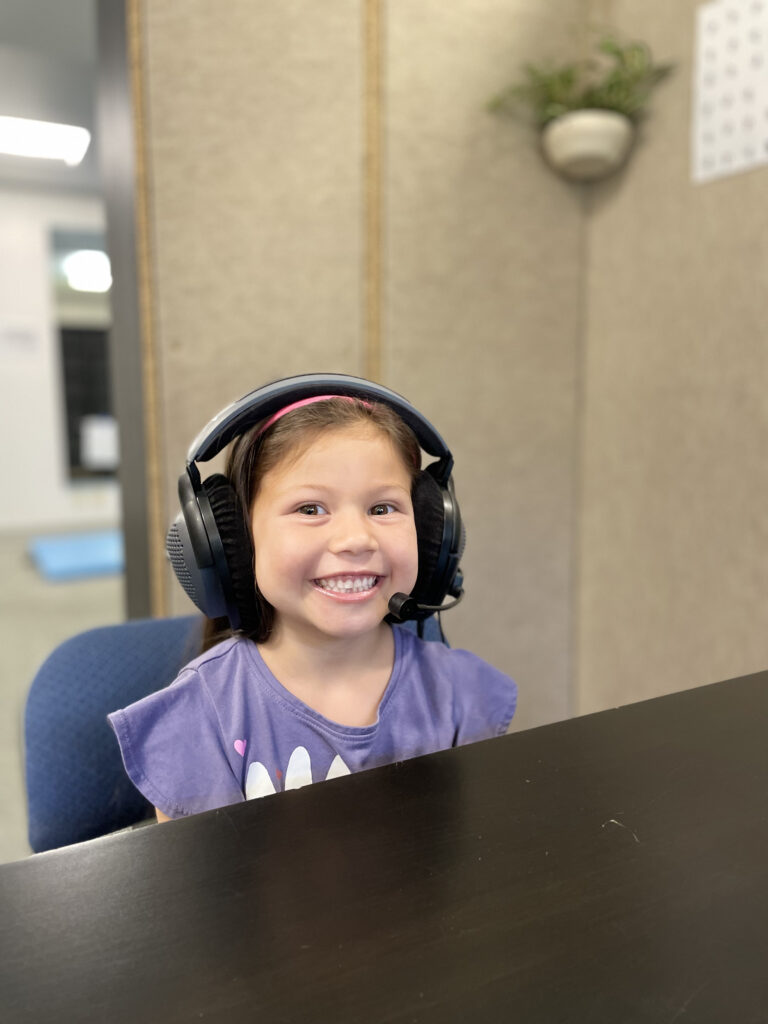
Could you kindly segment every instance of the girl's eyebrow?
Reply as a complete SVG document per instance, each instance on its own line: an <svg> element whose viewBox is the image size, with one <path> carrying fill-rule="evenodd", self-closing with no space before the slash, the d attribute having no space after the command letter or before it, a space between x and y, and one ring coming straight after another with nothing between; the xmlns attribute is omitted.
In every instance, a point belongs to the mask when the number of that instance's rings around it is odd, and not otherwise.
<svg viewBox="0 0 768 1024"><path fill-rule="evenodd" d="M288 497L293 497L299 495L309 495L324 494L328 493L329 488L325 485L309 483L297 483L292 484L287 484L274 491L277 498Z"/></svg>

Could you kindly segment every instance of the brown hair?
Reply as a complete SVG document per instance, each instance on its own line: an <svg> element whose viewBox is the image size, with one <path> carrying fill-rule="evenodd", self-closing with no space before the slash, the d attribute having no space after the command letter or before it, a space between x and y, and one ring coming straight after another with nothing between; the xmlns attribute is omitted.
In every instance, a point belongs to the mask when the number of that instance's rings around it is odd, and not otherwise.
<svg viewBox="0 0 768 1024"><path fill-rule="evenodd" d="M293 409L277 420L264 432L262 420L233 442L228 452L225 473L237 497L246 532L250 536L250 513L264 476L283 461L298 457L302 449L314 441L322 431L358 426L374 430L388 438L402 459L413 481L420 470L421 454L419 444L413 432L389 406L355 399L331 398ZM258 643L266 640L274 624L274 609L261 594L254 579L258 623L254 627L241 629L239 633ZM205 621L202 646L203 652L233 633L226 618Z"/></svg>

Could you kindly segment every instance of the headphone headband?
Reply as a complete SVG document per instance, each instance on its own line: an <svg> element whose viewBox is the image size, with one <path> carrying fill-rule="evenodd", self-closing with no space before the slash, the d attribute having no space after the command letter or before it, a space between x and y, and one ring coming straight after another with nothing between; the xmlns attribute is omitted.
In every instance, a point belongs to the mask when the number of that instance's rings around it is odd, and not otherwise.
<svg viewBox="0 0 768 1024"><path fill-rule="evenodd" d="M425 417L402 396L383 386L357 377L340 374L306 374L280 380L254 390L226 407L212 418L192 442L187 455L187 465L212 459L236 437L240 436L256 423L276 413L292 402L324 395L359 398L365 401L381 402L391 407L413 431L422 448L429 454L440 459L432 472L439 483L447 483L453 467L453 457L442 437Z"/></svg>

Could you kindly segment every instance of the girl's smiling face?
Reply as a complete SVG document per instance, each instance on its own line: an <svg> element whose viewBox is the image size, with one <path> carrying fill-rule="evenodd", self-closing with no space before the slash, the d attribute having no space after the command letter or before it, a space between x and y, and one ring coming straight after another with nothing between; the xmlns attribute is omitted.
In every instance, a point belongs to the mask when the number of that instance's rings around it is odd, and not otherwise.
<svg viewBox="0 0 768 1024"><path fill-rule="evenodd" d="M411 475L390 439L374 426L358 425L327 430L298 455L285 459L264 475L251 510L255 575L260 591L275 610L274 633L314 643L323 638L348 638L378 629L388 611L388 601L395 592L410 593L416 581L418 566L416 533L411 500Z"/></svg>

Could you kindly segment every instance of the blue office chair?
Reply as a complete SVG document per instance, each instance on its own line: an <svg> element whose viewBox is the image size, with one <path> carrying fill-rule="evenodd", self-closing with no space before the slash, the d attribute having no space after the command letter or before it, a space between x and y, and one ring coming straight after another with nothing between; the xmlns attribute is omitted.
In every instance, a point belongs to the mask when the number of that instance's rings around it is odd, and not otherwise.
<svg viewBox="0 0 768 1024"><path fill-rule="evenodd" d="M66 640L51 653L36 674L29 691L25 711L25 753L29 844L36 853L103 835L136 824L153 815L153 808L131 783L124 769L117 741L106 719L108 713L131 703L168 684L184 664L200 652L203 618L196 615L178 618L138 620L92 629Z"/></svg>
<svg viewBox="0 0 768 1024"><path fill-rule="evenodd" d="M125 772L117 741L106 719L108 713L132 703L170 683L181 667L200 652L203 618L197 615L176 618L137 620L89 630L64 641L49 656L38 671L30 687L25 710L25 752L29 845L37 853L104 835L154 817L154 809L135 788ZM434 615L424 622L422 632L425 639L446 642ZM406 628L416 631L415 623L406 623Z"/></svg>

